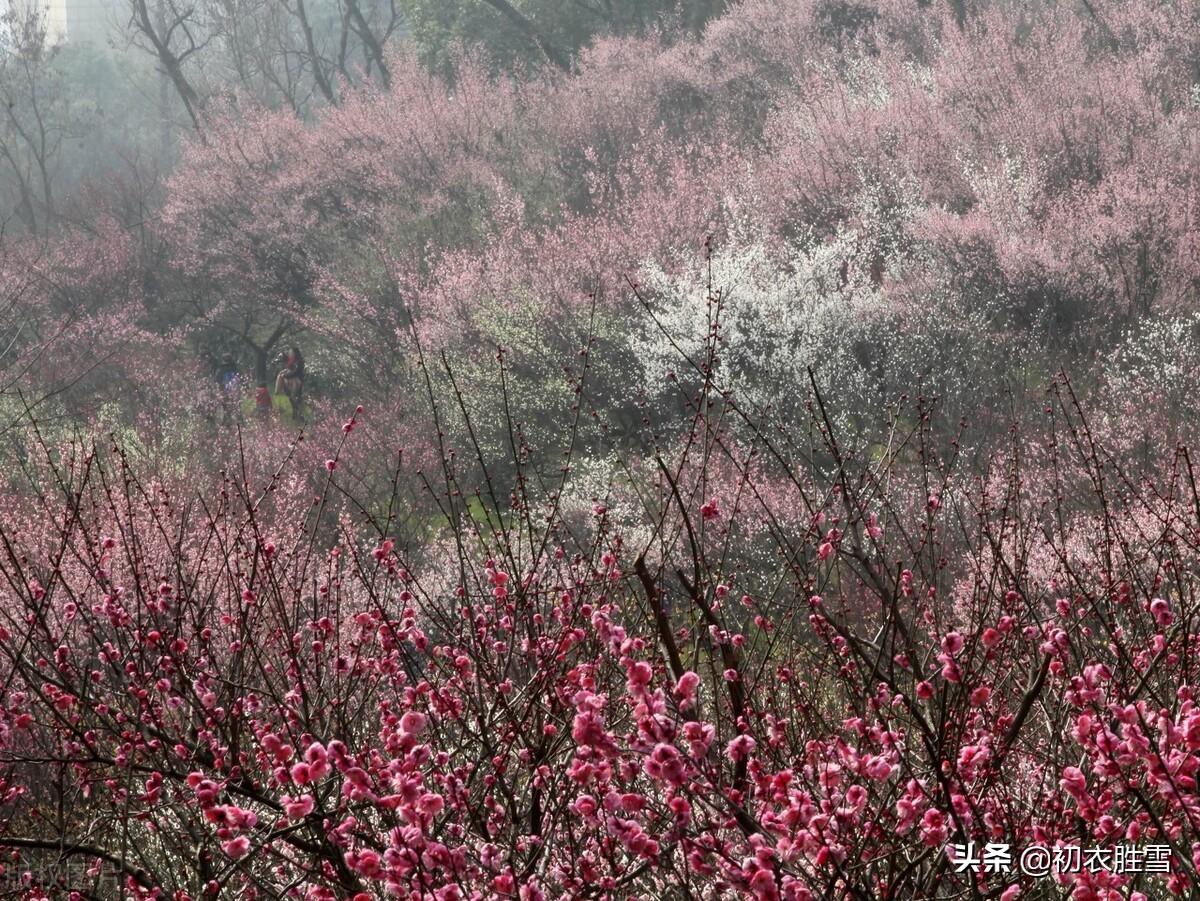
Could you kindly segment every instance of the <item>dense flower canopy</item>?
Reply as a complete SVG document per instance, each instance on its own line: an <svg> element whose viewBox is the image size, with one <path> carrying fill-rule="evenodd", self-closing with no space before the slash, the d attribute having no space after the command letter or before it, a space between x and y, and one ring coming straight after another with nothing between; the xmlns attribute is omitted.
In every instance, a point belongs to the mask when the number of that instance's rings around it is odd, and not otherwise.
<svg viewBox="0 0 1200 901"><path fill-rule="evenodd" d="M1199 500L1192 457L1199 411L1200 14L1187 3L925 3L744 0L681 30L596 32L564 63L510 72L475 46L438 47L439 67L404 43L379 56L387 79L347 80L305 115L230 92L196 108L197 131L160 185L95 190L89 215L0 239L0 873L22 897L424 899L597 897L1144 899L1200 893ZM1139 866L972 867L971 854L1002 845L1062 858L1086 848ZM293 344L308 358L304 395L271 390Z"/></svg>

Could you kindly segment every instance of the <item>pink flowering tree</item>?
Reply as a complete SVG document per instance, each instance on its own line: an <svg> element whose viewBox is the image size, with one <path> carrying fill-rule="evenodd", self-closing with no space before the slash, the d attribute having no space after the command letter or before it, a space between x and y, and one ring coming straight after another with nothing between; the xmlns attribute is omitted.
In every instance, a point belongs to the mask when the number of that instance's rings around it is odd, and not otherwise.
<svg viewBox="0 0 1200 901"><path fill-rule="evenodd" d="M293 454L269 474L228 477L201 491L141 480L120 448L88 445L46 457L39 496L10 510L3 523L0 760L4 845L35 879L47 862L76 857L75 891L117 880L134 896L332 898L608 895L724 892L759 898L912 897L955 891L1014 898L1035 885L1028 877L959 871L949 847L973 843L1165 846L1170 863L1162 875L1082 871L1060 877L1078 897L1188 895L1200 854L1195 818L1200 719L1192 694L1196 499L1186 450L1142 478L1114 464L1064 381L1050 395L1049 423L981 466L966 460L967 435L940 443L921 400L881 461L842 444L820 393L810 392L808 433L779 432L716 379L717 322L672 432L647 435L648 457L586 498L574 483L574 438L560 470L546 470L517 431L510 479L491 475L495 461L439 440L433 468L400 466L391 504L363 504L349 456L368 414L354 413L316 466L316 491L295 478L313 466ZM571 369L579 423L592 419L586 359ZM431 395L438 420L459 400Z"/></svg>
<svg viewBox="0 0 1200 901"><path fill-rule="evenodd" d="M186 147L156 217L97 215L36 243L7 244L0 260L0 404L15 429L0 484L0 861L27 896L386 898L743 896L764 899L945 897L1123 899L1196 895L1200 862L1195 586L1200 509L1191 457L1195 425L1175 409L1194 398L1196 18L1184 5L1131 3L1121 9L746 0L692 35L604 38L581 50L574 68L520 80L465 54L448 79L395 52L379 84L345 88L308 122L285 110L206 108L204 139ZM211 423L215 387L195 364L197 348L237 342L263 378L276 350L300 340L324 385L304 434L270 416ZM1061 869L1046 878L970 866L972 845L1153 854L1162 867Z"/></svg>

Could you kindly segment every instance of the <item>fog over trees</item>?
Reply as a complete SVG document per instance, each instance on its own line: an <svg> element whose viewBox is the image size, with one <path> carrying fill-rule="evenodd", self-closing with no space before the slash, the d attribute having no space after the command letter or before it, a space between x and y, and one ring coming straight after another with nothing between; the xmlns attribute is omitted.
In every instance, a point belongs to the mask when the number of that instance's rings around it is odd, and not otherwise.
<svg viewBox="0 0 1200 901"><path fill-rule="evenodd" d="M1194 459L1200 421L1200 6L1166 0L12 0L0 14L0 897L117 899L820 898L1158 899L1200 892L1199 499Z"/></svg>

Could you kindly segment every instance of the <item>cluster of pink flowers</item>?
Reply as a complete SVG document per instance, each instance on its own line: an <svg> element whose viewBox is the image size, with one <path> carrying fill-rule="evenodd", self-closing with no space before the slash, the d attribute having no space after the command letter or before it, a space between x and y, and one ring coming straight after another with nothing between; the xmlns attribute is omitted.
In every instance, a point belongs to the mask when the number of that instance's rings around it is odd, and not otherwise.
<svg viewBox="0 0 1200 901"><path fill-rule="evenodd" d="M1200 708L1195 697L1192 580L1200 525L1181 482L1108 500L1097 510L1059 508L1063 524L1040 539L1059 552L1058 568L1031 581L1007 541L1026 490L1015 480L1001 490L919 463L942 486L935 506L927 489L832 477L831 490L811 494L815 476L796 488L809 510L790 533L743 527L700 487L707 466L679 467L650 520L682 543L630 548L628 525L606 510L578 530L534 504L514 505L501 517L450 525L449 558L426 558L401 535L374 533L334 510L317 530L304 503L272 513L247 488L220 485L198 520L163 485L145 491L127 467L123 492L98 491L113 465L96 452L76 459L74 516L50 509L4 520L0 620L0 790L4 836L20 837L20 854L54 854L65 845L138 898L276 897L323 899L609 896L725 893L761 899L921 896L969 889L1013 899L1038 884L1020 873L955 872L946 848L970 842L1170 846L1170 870L1158 875L1085 870L1052 875L1079 899L1192 894L1200 861ZM1137 511L1153 511L1155 539L1077 545L1077 533L1120 535ZM1108 478L1084 442L1058 462L1077 477ZM754 568L754 553L772 535L786 567ZM44 815L64 787L80 800L69 817ZM443 500L461 489L447 462ZM953 531L970 509L978 516L971 531Z"/></svg>
<svg viewBox="0 0 1200 901"><path fill-rule="evenodd" d="M33 490L0 489L0 864L46 895L50 862L79 858L81 895L109 877L134 899L417 899L720 896L778 899L1035 896L1050 890L1027 873L956 869L949 845L1168 846L1165 872L1061 871L1045 877L1078 901L1200 893L1200 647L1196 640L1200 513L1189 455L1156 449L1137 473L1102 450L1133 418L1095 429L1059 380L1036 426L1003 425L977 445L932 427L926 397L889 406L885 441L843 445L816 385L796 387L803 435L720 382L721 286L703 297L705 358L672 360L669 401L613 380L593 391L593 338L622 332L620 302L649 296L616 279L650 259L669 269L707 233L735 242L747 216L771 265L791 266L798 221L816 255L833 234L842 258L811 276L835 301L859 286L895 317L894 348L856 347L883 367L907 351L906 315L997 304L1003 330L1051 311L1104 325L1187 303L1197 286L1195 24L1180 4L1137 2L1090 19L1048 8L1033 21L999 3L959 23L951 5L882 2L830 38L830 3L745 0L688 41L605 40L586 50L575 73L519 83L466 59L451 86L405 55L391 61L392 88L351 91L308 124L279 109L214 112L169 183L159 229L173 272L213 288L147 312L141 286L169 282L133 231L110 217L3 260L3 301L55 340L4 336L24 371L43 354L46 394L62 376L64 410L129 383L143 465L112 439L57 444L32 426L19 456ZM302 329L377 375L381 426L315 405L316 425L289 445L275 421L222 432L211 447L181 449L166 398L192 400L194 373L175 358L183 337L223 327L244 337ZM558 340L570 398L566 420L477 397L424 352L437 341L476 364L480 334L516 334L528 305ZM541 418L561 424L553 449L528 443ZM601 449L618 459L602 479L578 458ZM513 364L496 349L504 391L537 351ZM489 413L504 424L493 435L475 427ZM584 350L572 317L588 309ZM621 370L633 345L612 343ZM647 432L629 435L630 406Z"/></svg>

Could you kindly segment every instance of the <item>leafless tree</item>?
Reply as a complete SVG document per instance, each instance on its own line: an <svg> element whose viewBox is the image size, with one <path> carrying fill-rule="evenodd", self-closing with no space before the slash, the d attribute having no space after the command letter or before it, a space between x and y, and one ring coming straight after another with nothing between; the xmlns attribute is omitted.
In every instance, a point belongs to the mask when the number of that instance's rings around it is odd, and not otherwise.
<svg viewBox="0 0 1200 901"><path fill-rule="evenodd" d="M0 221L15 218L30 233L43 232L55 214L55 177L60 151L68 126L68 118L63 114L66 103L61 86L52 65L57 50L49 41L44 18L33 9L11 8L0 23L0 192L8 195L0 212Z"/></svg>
<svg viewBox="0 0 1200 901"><path fill-rule="evenodd" d="M287 106L303 116L315 105L338 103L339 86L369 79L389 85L388 47L400 29L403 16L394 0L145 0L129 0L128 37L132 45L151 55L180 100L192 128L203 132L203 108L213 96L236 90L270 106Z"/></svg>

